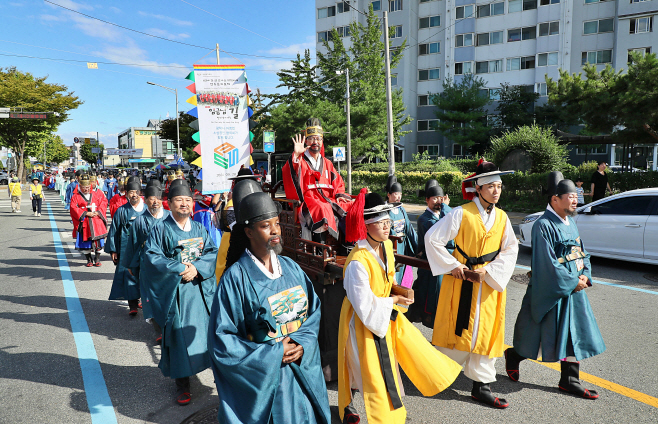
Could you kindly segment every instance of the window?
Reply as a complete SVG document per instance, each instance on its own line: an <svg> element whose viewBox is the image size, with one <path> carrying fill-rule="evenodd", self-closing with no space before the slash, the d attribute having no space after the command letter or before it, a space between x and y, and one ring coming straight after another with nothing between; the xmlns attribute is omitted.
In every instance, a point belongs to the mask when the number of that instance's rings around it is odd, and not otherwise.
<svg viewBox="0 0 658 424"><path fill-rule="evenodd" d="M421 81L433 80L440 79L440 68L432 68L434 69L430 69L420 70L418 72L418 80Z"/></svg>
<svg viewBox="0 0 658 424"><path fill-rule="evenodd" d="M509 0L508 3L508 13L518 12L522 11L522 0Z"/></svg>
<svg viewBox="0 0 658 424"><path fill-rule="evenodd" d="M463 62L459 63L455 63L455 75L460 75L470 73L474 72L473 71L473 62Z"/></svg>
<svg viewBox="0 0 658 424"><path fill-rule="evenodd" d="M602 203L592 207L592 212L604 215L631 215L636 216L649 214L649 208L654 200L654 196L630 196Z"/></svg>
<svg viewBox="0 0 658 424"><path fill-rule="evenodd" d="M637 3L647 1L652 1L650 0L630 0L630 3Z"/></svg>
<svg viewBox="0 0 658 424"><path fill-rule="evenodd" d="M492 44L496 44L503 43L503 31L498 31L496 32L477 34L476 39L476 46L483 46Z"/></svg>
<svg viewBox="0 0 658 424"><path fill-rule="evenodd" d="M350 9L349 2L347 1L343 1L338 3L337 4L337 12L340 13L344 13L349 11Z"/></svg>
<svg viewBox="0 0 658 424"><path fill-rule="evenodd" d="M535 92L539 94L541 96L546 96L548 95L547 88L547 84L545 83L537 83Z"/></svg>
<svg viewBox="0 0 658 424"><path fill-rule="evenodd" d="M418 120L417 123L417 130L418 132L429 131L434 131L438 129L438 125L439 121L438 119L432 119L430 120Z"/></svg>
<svg viewBox="0 0 658 424"><path fill-rule="evenodd" d="M595 3L609 1L614 1L612 0L585 0L585 4Z"/></svg>
<svg viewBox="0 0 658 424"><path fill-rule="evenodd" d="M486 61L480 62L476 62L476 69L475 74L489 73L502 72L502 59L500 60Z"/></svg>
<svg viewBox="0 0 658 424"><path fill-rule="evenodd" d="M328 31L317 32L317 41L320 42L327 41L330 39L331 33Z"/></svg>
<svg viewBox="0 0 658 424"><path fill-rule="evenodd" d="M440 26L440 15L436 15L436 16L425 17L419 19L419 29L422 29L436 27Z"/></svg>
<svg viewBox="0 0 658 424"><path fill-rule="evenodd" d="M338 33L339 37L348 37L350 34L350 28L349 26L345 26L343 27L337 27L336 29Z"/></svg>
<svg viewBox="0 0 658 424"><path fill-rule="evenodd" d="M402 0L390 0L389 3L389 12L394 12L403 10L402 9Z"/></svg>
<svg viewBox="0 0 658 424"><path fill-rule="evenodd" d="M540 6L543 6L553 4L559 4L560 2L560 0L540 0Z"/></svg>
<svg viewBox="0 0 658 424"><path fill-rule="evenodd" d="M429 95L418 95L418 106L429 106Z"/></svg>
<svg viewBox="0 0 658 424"><path fill-rule="evenodd" d="M381 0L376 0L371 2L373 9L373 11L380 11L381 9Z"/></svg>
<svg viewBox="0 0 658 424"><path fill-rule="evenodd" d="M541 23L539 25L539 36L546 36L555 35L559 34L559 21L555 21L551 22Z"/></svg>
<svg viewBox="0 0 658 424"><path fill-rule="evenodd" d="M610 32L614 31L614 19L610 18L610 19L599 20L589 21L584 22L584 27L583 34L587 35L592 34Z"/></svg>
<svg viewBox="0 0 658 424"><path fill-rule="evenodd" d="M507 41L512 42L524 40L535 39L536 37L536 27L534 26L532 27L528 27L512 29L508 29L508 37Z"/></svg>
<svg viewBox="0 0 658 424"><path fill-rule="evenodd" d="M598 145L598 147L582 147L578 146L577 149L576 153L579 155L592 154L606 154L607 152L607 145Z"/></svg>
<svg viewBox="0 0 658 424"><path fill-rule="evenodd" d="M628 49L628 58L627 62L631 64L632 60L631 53L640 53L643 57L646 53L647 54L651 53L651 47L646 47L642 48Z"/></svg>
<svg viewBox="0 0 658 424"><path fill-rule="evenodd" d="M440 44L439 42L435 42L433 43L423 44L419 44L419 55L424 55L440 53Z"/></svg>
<svg viewBox="0 0 658 424"><path fill-rule="evenodd" d="M612 62L612 50L602 50L598 51L582 52L582 60L581 62L583 66L588 63L593 64L603 64Z"/></svg>
<svg viewBox="0 0 658 424"><path fill-rule="evenodd" d="M402 27L400 24L399 26L395 26L389 27L389 32L391 40L392 39L397 38L401 38L402 36Z"/></svg>
<svg viewBox="0 0 658 424"><path fill-rule="evenodd" d="M469 5L465 6L460 6L456 8L456 19L459 19L470 18L474 16L474 5Z"/></svg>
<svg viewBox="0 0 658 424"><path fill-rule="evenodd" d="M477 6L477 18L479 18L504 14L504 2L499 2L497 3L493 3L480 6Z"/></svg>
<svg viewBox="0 0 658 424"><path fill-rule="evenodd" d="M335 16L336 12L336 7L334 6L330 6L332 7L320 8L318 10L318 19L321 19Z"/></svg>
<svg viewBox="0 0 658 424"><path fill-rule="evenodd" d="M480 95L486 97L487 97L492 100L500 100L500 97L501 89L497 88L483 88L485 89L480 89Z"/></svg>
<svg viewBox="0 0 658 424"><path fill-rule="evenodd" d="M452 149L452 156L463 156L463 146L459 144L453 144Z"/></svg>
<svg viewBox="0 0 658 424"><path fill-rule="evenodd" d="M438 156L439 154L439 146L437 145L417 145L418 153L422 153L427 152L429 156Z"/></svg>
<svg viewBox="0 0 658 424"><path fill-rule="evenodd" d="M391 74L391 86L397 86L398 84L398 74Z"/></svg>
<svg viewBox="0 0 658 424"><path fill-rule="evenodd" d="M553 52L549 53L542 53L538 54L537 59L537 66L554 66L558 65L558 52Z"/></svg>
<svg viewBox="0 0 658 424"><path fill-rule="evenodd" d="M652 17L643 17L639 18L630 19L630 34L645 33L652 32Z"/></svg>
<svg viewBox="0 0 658 424"><path fill-rule="evenodd" d="M463 34L457 35L455 39L456 41L455 47L473 46L473 35L475 35L471 33L469 34Z"/></svg>
<svg viewBox="0 0 658 424"><path fill-rule="evenodd" d="M527 69L531 69L535 68L535 56L529 56L525 57L509 58L507 60L507 65L506 70L509 71L522 70Z"/></svg>
<svg viewBox="0 0 658 424"><path fill-rule="evenodd" d="M523 0L523 9L524 11L528 10L532 10L537 9L537 4L538 4L537 0Z"/></svg>

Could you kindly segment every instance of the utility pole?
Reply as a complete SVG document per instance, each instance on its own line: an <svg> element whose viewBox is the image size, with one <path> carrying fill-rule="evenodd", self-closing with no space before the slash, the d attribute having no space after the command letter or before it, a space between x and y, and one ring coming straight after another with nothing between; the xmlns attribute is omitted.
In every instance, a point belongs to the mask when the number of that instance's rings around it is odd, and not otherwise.
<svg viewBox="0 0 658 424"><path fill-rule="evenodd" d="M386 89L387 114L388 132L389 165L389 176L394 175L395 173L395 157L393 133L393 122L392 101L391 86L390 63L390 45L389 36L388 15L388 11L383 11L385 41L385 67Z"/></svg>
<svg viewBox="0 0 658 424"><path fill-rule="evenodd" d="M217 65L220 65L220 61L219 46L217 42L216 47L216 53Z"/></svg>
<svg viewBox="0 0 658 424"><path fill-rule="evenodd" d="M349 68L346 68L346 105L347 127L347 145L346 149L347 173L347 189L349 194L352 194L352 181L351 174L352 170L351 163L352 158L351 153L351 132L350 109L350 85Z"/></svg>

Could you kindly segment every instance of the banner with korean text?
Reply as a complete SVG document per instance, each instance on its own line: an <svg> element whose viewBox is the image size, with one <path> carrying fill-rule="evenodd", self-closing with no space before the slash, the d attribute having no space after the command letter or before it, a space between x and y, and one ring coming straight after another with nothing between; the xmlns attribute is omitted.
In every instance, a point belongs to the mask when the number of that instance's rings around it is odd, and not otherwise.
<svg viewBox="0 0 658 424"><path fill-rule="evenodd" d="M212 194L230 191L232 182L229 178L235 177L243 165L249 166L250 151L250 140L248 119L247 82L244 65L194 65L194 76L196 108L189 112L197 114L199 129L198 137L201 145L201 157L203 169L203 194Z"/></svg>

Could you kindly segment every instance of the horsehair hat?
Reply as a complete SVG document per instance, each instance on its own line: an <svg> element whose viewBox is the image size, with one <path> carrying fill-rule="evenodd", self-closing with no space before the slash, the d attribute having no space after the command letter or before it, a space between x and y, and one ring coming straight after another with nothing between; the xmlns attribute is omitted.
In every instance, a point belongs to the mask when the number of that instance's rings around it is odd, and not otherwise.
<svg viewBox="0 0 658 424"><path fill-rule="evenodd" d="M170 190L174 187L182 185L187 186L189 190L189 185L187 181L188 180L178 179L174 179L176 180L172 181L169 187Z"/></svg>
<svg viewBox="0 0 658 424"><path fill-rule="evenodd" d="M397 179L395 175L390 175L387 180L386 189L386 193L388 194L402 192L402 188L401 184L397 181Z"/></svg>
<svg viewBox="0 0 658 424"><path fill-rule="evenodd" d="M161 189L162 189L162 187L160 181L156 179L152 179L147 182L146 187L148 187L155 186Z"/></svg>
<svg viewBox="0 0 658 424"><path fill-rule="evenodd" d="M247 179L255 180L259 180L263 177L260 175L254 175L252 170L248 168L241 168L238 173L236 177L229 178L229 180L232 180L236 182Z"/></svg>
<svg viewBox="0 0 658 424"><path fill-rule="evenodd" d="M475 173L470 175L462 181L462 192L464 200L473 200L476 192L475 185L483 185L491 182L498 181L500 176L514 173L514 171L500 171L496 165L491 162L487 162L484 158L481 158L478 163Z"/></svg>
<svg viewBox="0 0 658 424"><path fill-rule="evenodd" d="M278 216L281 210L281 205L274 201L267 193L260 191L260 192L249 194L240 201L240 205L237 214L237 218L236 223L244 225L248 225L270 219Z"/></svg>
<svg viewBox="0 0 658 424"><path fill-rule="evenodd" d="M436 184L428 187L428 188L425 192L425 197L426 199L437 196L441 196L441 197L445 196L443 188L440 185Z"/></svg>
<svg viewBox="0 0 658 424"><path fill-rule="evenodd" d="M175 185L172 183L169 189L168 200L170 200L177 196L194 197L192 192L187 184L177 184Z"/></svg>
<svg viewBox="0 0 658 424"><path fill-rule="evenodd" d="M372 223L389 218L389 211L401 205L401 202L386 203L382 197L376 193L368 193L366 188L362 188L360 192L350 209L347 215L345 237L346 241L352 243L362 239L365 239L367 235L366 224Z"/></svg>
<svg viewBox="0 0 658 424"><path fill-rule="evenodd" d="M548 175L547 188L543 192L552 196L554 195L559 196L563 194L573 193L577 193L577 188L573 181L564 178L563 174L559 171L553 171Z"/></svg>
<svg viewBox="0 0 658 424"><path fill-rule="evenodd" d="M133 190L137 191L141 191L142 187L141 184L141 180L137 177L130 177L125 185L125 191L129 191Z"/></svg>
<svg viewBox="0 0 658 424"><path fill-rule="evenodd" d="M153 197L161 198L163 191L160 185L147 185L147 186L144 192L144 197L146 198L155 196Z"/></svg>
<svg viewBox="0 0 658 424"><path fill-rule="evenodd" d="M232 192L232 196L234 211L236 218L240 209L240 204L243 199L249 195L255 193L262 192L262 188L258 182L252 179L245 179L241 180L238 180L235 185Z"/></svg>

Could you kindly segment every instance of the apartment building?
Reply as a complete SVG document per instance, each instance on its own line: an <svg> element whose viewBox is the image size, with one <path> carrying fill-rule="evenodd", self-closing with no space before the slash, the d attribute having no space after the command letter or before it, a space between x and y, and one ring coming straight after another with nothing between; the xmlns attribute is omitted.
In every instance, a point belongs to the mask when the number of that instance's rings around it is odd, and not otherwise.
<svg viewBox="0 0 658 424"><path fill-rule="evenodd" d="M400 140L399 147L404 161L412 160L414 153L426 151L432 156L457 157L464 155L462 148L433 130L436 126L436 108L430 103L429 94L441 92L444 79L449 75L458 81L466 73L474 73L487 81L488 95L495 101L501 83L524 85L540 94L540 103L546 101L545 74L557 80L559 68L577 73L585 63L594 63L603 68L607 63L618 69L627 67L629 51L654 52L653 47L658 41L653 32L653 18L658 12L658 1L621 0L615 1L581 0L374 0L354 0L350 1L316 0L316 49L325 52L321 41L328 38L331 28L335 28L349 47L349 22L357 20L365 24L366 18L350 6L366 12L371 4L378 15L382 17L384 9L389 11L389 27L396 28L391 40L391 49L399 47L406 38L408 47L400 64L392 73L392 85L403 88L406 111L414 120L406 130L412 131ZM593 150L572 152L573 162L580 162L578 156L607 159L614 163L615 153L608 145ZM645 148L647 157L656 158L656 146L652 145Z"/></svg>

